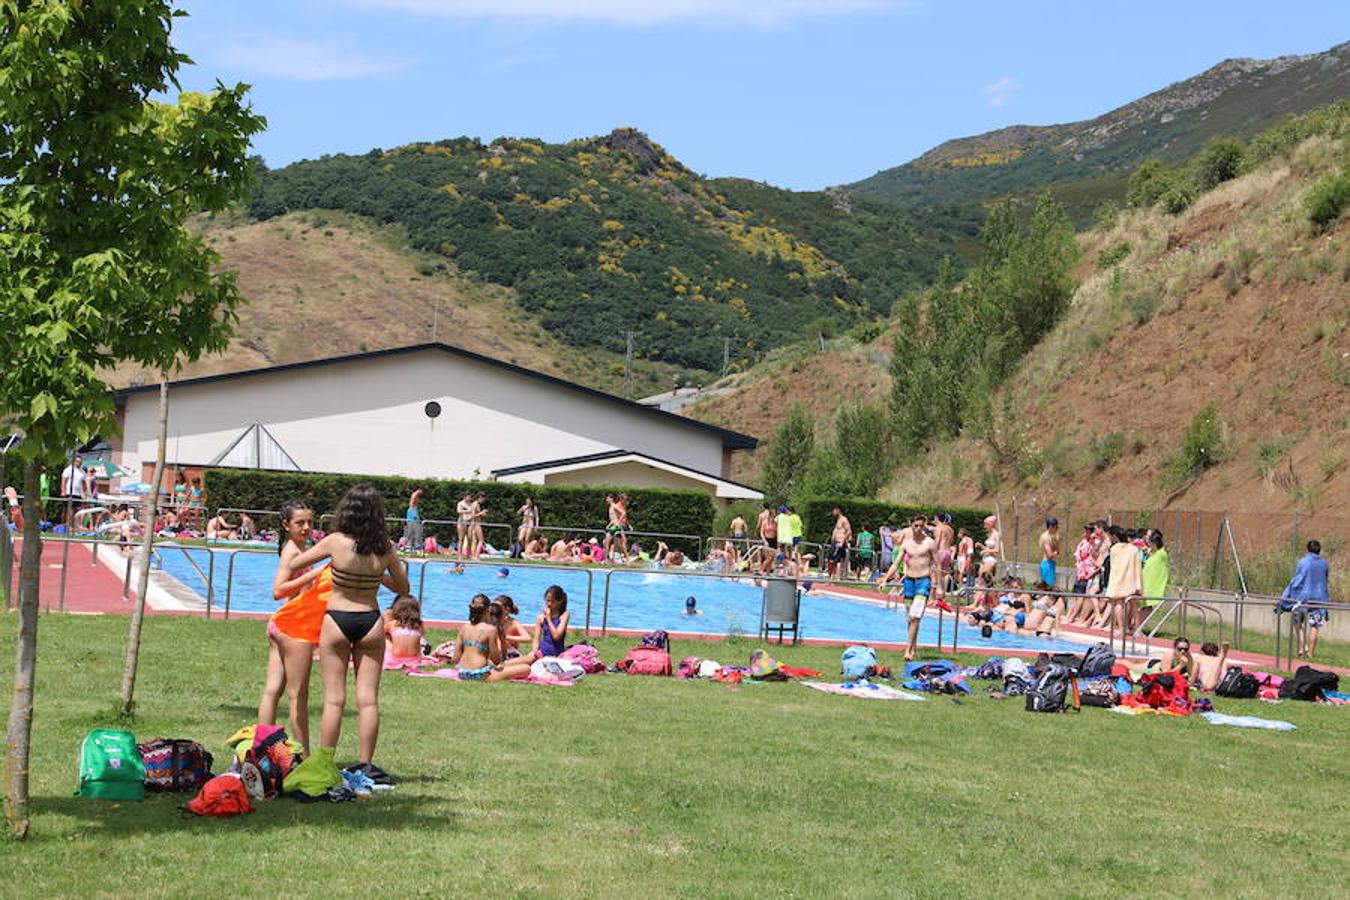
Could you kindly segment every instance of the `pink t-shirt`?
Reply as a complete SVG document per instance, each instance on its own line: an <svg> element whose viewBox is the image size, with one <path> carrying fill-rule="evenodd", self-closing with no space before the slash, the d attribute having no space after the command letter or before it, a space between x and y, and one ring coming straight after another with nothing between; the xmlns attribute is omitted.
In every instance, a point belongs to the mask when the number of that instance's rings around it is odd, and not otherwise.
<svg viewBox="0 0 1350 900"><path fill-rule="evenodd" d="M1076 567L1076 580L1084 581L1088 580L1095 570L1095 561L1096 549L1090 539L1085 538L1078 543L1075 551Z"/></svg>
<svg viewBox="0 0 1350 900"><path fill-rule="evenodd" d="M599 563L604 561L606 557L606 552L603 547L597 545L591 548L591 560L596 563Z"/></svg>

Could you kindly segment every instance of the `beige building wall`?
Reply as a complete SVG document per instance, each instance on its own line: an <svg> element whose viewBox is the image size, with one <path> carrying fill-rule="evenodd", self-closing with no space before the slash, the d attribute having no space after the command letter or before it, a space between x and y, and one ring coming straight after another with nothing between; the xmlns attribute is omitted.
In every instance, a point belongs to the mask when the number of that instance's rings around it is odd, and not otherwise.
<svg viewBox="0 0 1350 900"><path fill-rule="evenodd" d="M550 473L545 476L544 483L548 485L601 486L620 486L636 488L657 488L687 490L701 490L715 496L716 485L631 461L608 465L602 465L569 471Z"/></svg>
<svg viewBox="0 0 1350 900"><path fill-rule="evenodd" d="M171 387L167 456L169 463L205 464L226 448L245 428L256 422L264 424L302 469L309 471L452 478L489 477L491 470L618 449L632 450L715 475L721 473L724 443L718 434L576 390L431 347L419 351ZM154 458L157 417L157 392L127 394L121 463L136 471ZM423 406L434 399L444 410L436 420L426 418Z"/></svg>

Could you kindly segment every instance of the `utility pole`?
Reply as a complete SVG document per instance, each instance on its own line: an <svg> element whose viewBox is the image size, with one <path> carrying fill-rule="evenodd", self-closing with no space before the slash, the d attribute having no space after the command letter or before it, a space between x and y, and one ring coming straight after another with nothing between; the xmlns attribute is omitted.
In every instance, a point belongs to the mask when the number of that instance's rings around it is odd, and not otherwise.
<svg viewBox="0 0 1350 900"><path fill-rule="evenodd" d="M439 314L440 298L438 294L435 302L433 314L432 339L433 344L437 342L438 322Z"/></svg>
<svg viewBox="0 0 1350 900"><path fill-rule="evenodd" d="M623 395L625 399L631 399L631 362L633 350L633 340L634 332L630 330L626 332L626 346L624 368L624 382Z"/></svg>
<svg viewBox="0 0 1350 900"><path fill-rule="evenodd" d="M723 378L725 378L729 367L729 350L732 339L730 336L723 336L724 347L722 373L721 374Z"/></svg>

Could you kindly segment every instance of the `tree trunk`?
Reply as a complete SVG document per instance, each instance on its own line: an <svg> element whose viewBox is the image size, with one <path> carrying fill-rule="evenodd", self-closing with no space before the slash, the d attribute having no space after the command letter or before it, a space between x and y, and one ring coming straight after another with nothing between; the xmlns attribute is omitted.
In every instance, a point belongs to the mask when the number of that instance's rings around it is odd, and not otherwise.
<svg viewBox="0 0 1350 900"><path fill-rule="evenodd" d="M33 710L39 603L39 579L41 567L41 550L38 462L30 460L25 463L23 509L25 521L20 586L19 627L17 636L11 707L6 734L6 755L4 773L4 814L11 831L20 840L28 834L29 756Z"/></svg>
<svg viewBox="0 0 1350 900"><path fill-rule="evenodd" d="M120 709L123 715L131 715L134 705L134 694L145 605L149 584L150 565L155 523L157 515L161 483L165 466L168 407L168 395L167 382L161 374L157 453L156 461L144 526L145 532L140 552L138 586L130 624L121 691Z"/></svg>

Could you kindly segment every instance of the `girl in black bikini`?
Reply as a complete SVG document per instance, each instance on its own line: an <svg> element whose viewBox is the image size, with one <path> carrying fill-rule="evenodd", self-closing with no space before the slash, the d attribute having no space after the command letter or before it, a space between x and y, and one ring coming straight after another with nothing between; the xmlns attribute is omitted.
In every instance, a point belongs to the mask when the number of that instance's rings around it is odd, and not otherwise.
<svg viewBox="0 0 1350 900"><path fill-rule="evenodd" d="M349 665L354 669L357 700L360 765L356 767L377 782L388 782L388 776L371 762L379 730L378 689L383 667L385 632L376 594L382 583L399 595L410 592L406 571L387 535L382 498L372 486L362 484L350 488L339 503L334 518L333 532L293 560L292 567L300 569L331 558L332 590L320 634L319 655L325 690L319 753L333 756L338 742L346 697L346 676Z"/></svg>

